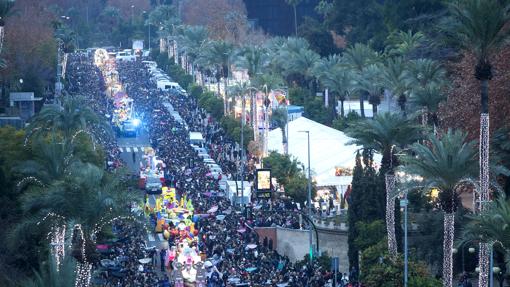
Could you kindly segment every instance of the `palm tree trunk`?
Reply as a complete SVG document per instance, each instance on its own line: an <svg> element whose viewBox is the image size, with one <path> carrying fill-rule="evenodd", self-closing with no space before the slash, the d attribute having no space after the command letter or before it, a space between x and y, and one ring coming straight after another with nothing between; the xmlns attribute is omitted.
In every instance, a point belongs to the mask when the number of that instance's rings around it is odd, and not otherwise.
<svg viewBox="0 0 510 287"><path fill-rule="evenodd" d="M481 102L480 125L480 140L479 151L480 181L479 210L483 211L487 208L486 204L490 201L489 188L489 120L488 97L488 79L483 79L481 82ZM490 250L488 244L480 243L479 260L479 266L480 270L479 275L479 286L483 287L487 287L488 278L489 272L491 272L489 264L488 265Z"/></svg>
<svg viewBox="0 0 510 287"><path fill-rule="evenodd" d="M386 224L388 236L388 247L389 253L391 257L395 258L397 254L397 243L395 229L395 199L393 196L393 191L395 187L395 175L391 173L387 173L385 176L386 190Z"/></svg>
<svg viewBox="0 0 510 287"><path fill-rule="evenodd" d="M377 115L378 105L376 104L372 104L373 117L375 117Z"/></svg>
<svg viewBox="0 0 510 287"><path fill-rule="evenodd" d="M227 89L228 83L228 77L225 77L224 80L224 98L225 102L224 103L225 111L225 115L228 115L230 112L227 105L228 99Z"/></svg>
<svg viewBox="0 0 510 287"><path fill-rule="evenodd" d="M453 271L453 250L454 236L455 226L454 228L455 220L455 215L452 211L451 213L444 213L444 230L443 253L443 287L452 287Z"/></svg>
<svg viewBox="0 0 510 287"><path fill-rule="evenodd" d="M286 125L284 125L281 127L282 137L282 143L285 156L286 155L288 154L288 148L286 132Z"/></svg>
<svg viewBox="0 0 510 287"><path fill-rule="evenodd" d="M259 129L258 126L258 119L257 100L257 94L256 91L253 95L253 113L252 117L254 136L254 141L257 142L258 138Z"/></svg>
<svg viewBox="0 0 510 287"><path fill-rule="evenodd" d="M344 107L344 100L341 99L340 101L341 103L341 112L340 110L341 114L341 116L343 119L345 114Z"/></svg>
<svg viewBox="0 0 510 287"><path fill-rule="evenodd" d="M364 96L362 92L360 95L360 109L361 117L364 118L365 118L364 105Z"/></svg>

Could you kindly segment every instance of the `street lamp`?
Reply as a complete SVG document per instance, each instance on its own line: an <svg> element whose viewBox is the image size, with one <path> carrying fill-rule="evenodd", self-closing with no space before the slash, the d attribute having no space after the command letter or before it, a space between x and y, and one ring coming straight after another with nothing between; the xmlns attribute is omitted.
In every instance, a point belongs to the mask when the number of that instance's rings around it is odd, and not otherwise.
<svg viewBox="0 0 510 287"><path fill-rule="evenodd" d="M307 135L308 151L308 178L307 182L308 196L307 200L308 214L309 217L312 218L311 199L311 175L310 154L310 131L298 131L304 133L308 134ZM313 259L313 241L312 243L313 238L311 229L310 227L309 236L309 243L310 261L314 260Z"/></svg>
<svg viewBox="0 0 510 287"><path fill-rule="evenodd" d="M134 14L134 7L136 6L132 5L131 6L131 23L133 26Z"/></svg>

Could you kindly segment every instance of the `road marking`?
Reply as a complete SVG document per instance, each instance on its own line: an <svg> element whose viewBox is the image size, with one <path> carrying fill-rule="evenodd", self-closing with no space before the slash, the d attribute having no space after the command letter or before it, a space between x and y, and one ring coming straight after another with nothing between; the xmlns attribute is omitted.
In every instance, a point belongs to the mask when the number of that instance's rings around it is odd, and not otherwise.
<svg viewBox="0 0 510 287"><path fill-rule="evenodd" d="M158 236L161 242L164 242L165 240L162 234L160 233L158 233Z"/></svg>
<svg viewBox="0 0 510 287"><path fill-rule="evenodd" d="M127 153L131 152L131 151L130 147L127 147L125 148Z"/></svg>
<svg viewBox="0 0 510 287"><path fill-rule="evenodd" d="M123 149L124 148L120 147L118 148L120 153L123 153Z"/></svg>
<svg viewBox="0 0 510 287"><path fill-rule="evenodd" d="M150 242L154 242L155 240L154 236L152 234L148 234L149 243Z"/></svg>
<svg viewBox="0 0 510 287"><path fill-rule="evenodd" d="M137 154L138 150L137 147L133 147L133 152L136 152Z"/></svg>

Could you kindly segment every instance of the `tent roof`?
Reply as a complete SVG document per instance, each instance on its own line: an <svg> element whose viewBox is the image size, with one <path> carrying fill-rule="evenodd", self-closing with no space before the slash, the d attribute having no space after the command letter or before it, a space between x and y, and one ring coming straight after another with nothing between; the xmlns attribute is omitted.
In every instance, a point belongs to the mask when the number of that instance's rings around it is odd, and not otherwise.
<svg viewBox="0 0 510 287"><path fill-rule="evenodd" d="M310 131L310 157L312 172L316 181L319 186L336 185L345 185L350 184L350 180L342 176L335 176L335 167L350 168L354 168L356 152L362 147L348 144L352 139L340 131L303 117L301 117L288 123L288 132L289 138L288 142L289 154L295 157L307 167L308 157L307 134L299 131ZM268 150L283 153L282 136L280 128L269 131L268 144ZM375 161L379 160L376 156Z"/></svg>

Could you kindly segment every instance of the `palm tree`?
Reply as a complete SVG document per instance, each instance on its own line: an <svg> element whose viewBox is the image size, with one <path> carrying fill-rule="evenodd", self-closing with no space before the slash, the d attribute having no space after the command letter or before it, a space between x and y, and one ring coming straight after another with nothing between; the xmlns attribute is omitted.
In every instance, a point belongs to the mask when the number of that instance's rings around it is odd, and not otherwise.
<svg viewBox="0 0 510 287"><path fill-rule="evenodd" d="M372 105L373 111L374 118L377 114L377 108L381 101L382 88L381 79L382 69L380 65L376 64L370 64L363 69L362 73L357 75L358 76L355 80L355 86L359 91L367 93L369 102Z"/></svg>
<svg viewBox="0 0 510 287"><path fill-rule="evenodd" d="M74 155L74 148L69 141L58 142L55 135L52 135L50 140L40 137L36 138L33 143L32 147L34 158L22 162L15 168L21 173L26 176L32 176L36 178L44 184L49 184L54 181L62 178L68 174L72 169L76 168L76 164L79 163L79 159Z"/></svg>
<svg viewBox="0 0 510 287"><path fill-rule="evenodd" d="M342 118L345 116L344 105L345 100L355 91L355 86L354 75L351 70L340 67L333 68L323 75L322 80L322 84L330 89L337 96L341 103L340 108L340 114Z"/></svg>
<svg viewBox="0 0 510 287"><path fill-rule="evenodd" d="M355 45L350 47L344 52L343 57L343 62L345 66L352 69L356 74L360 75L365 67L370 64L378 61L379 55L372 49L367 45L356 43ZM365 117L364 108L364 96L360 93L360 111L363 118Z"/></svg>
<svg viewBox="0 0 510 287"><path fill-rule="evenodd" d="M397 97L397 100L403 114L406 115L406 105L407 99L406 95L409 91L409 87L406 83L406 72L407 68L405 63L402 58L389 58L386 62L382 71L381 75L381 79L383 86L391 91L393 95Z"/></svg>
<svg viewBox="0 0 510 287"><path fill-rule="evenodd" d="M319 59L319 61L315 63L312 72L315 78L317 78L323 85L327 89L332 88L324 85L326 78L331 78L330 73L331 75L332 71L340 67L341 62L341 58L338 54L333 54L323 58ZM333 107L332 111L334 119L336 113L334 108L335 102L335 97L329 97L327 103L325 100L325 106L329 105Z"/></svg>
<svg viewBox="0 0 510 287"><path fill-rule="evenodd" d="M8 16L10 16L12 8L14 5L15 1L13 0L1 0L0 3L0 53L1 53L3 46L5 31L4 32L5 21Z"/></svg>
<svg viewBox="0 0 510 287"><path fill-rule="evenodd" d="M158 31L160 44L160 54L166 51L167 44L166 39L166 33L161 33L163 32L163 28L162 24L170 19L170 23L174 23L174 24L178 22L176 14L175 7L168 5L158 5L155 9L151 11L148 18L145 23L145 25L150 25L158 27Z"/></svg>
<svg viewBox="0 0 510 287"><path fill-rule="evenodd" d="M215 69L215 76L217 81L218 89L218 95L220 98L220 82L222 77L224 80L224 110L226 115L228 111L227 104L227 91L229 71L232 60L234 48L233 44L221 40L219 41L211 41L205 45L199 60L202 64L211 68Z"/></svg>
<svg viewBox="0 0 510 287"><path fill-rule="evenodd" d="M422 110L422 123L425 127L429 123L433 126L434 130L438 124L437 112L439 108L439 104L446 99L446 97L442 87L432 83L423 87L419 87L413 88L410 94L410 98L409 102L411 106L416 110Z"/></svg>
<svg viewBox="0 0 510 287"><path fill-rule="evenodd" d="M287 4L293 6L294 16L294 22L295 34L296 38L298 34L297 25L297 9L296 9L298 5L303 1L301 0L286 0Z"/></svg>
<svg viewBox="0 0 510 287"><path fill-rule="evenodd" d="M507 259L510 254L510 230L507 228L510 224L510 202L501 197L490 203L489 206L484 212L467 216L470 220L462 229L461 237L461 242L466 243L475 241L476 242L480 242L492 244L492 243L499 242L504 249Z"/></svg>
<svg viewBox="0 0 510 287"><path fill-rule="evenodd" d="M406 82L411 88L420 87L422 88L430 84L443 85L446 77L446 72L442 65L434 60L421 58L419 59L408 61L409 65L406 66L405 73L405 78Z"/></svg>
<svg viewBox="0 0 510 287"><path fill-rule="evenodd" d="M372 119L366 119L358 122L347 129L346 134L354 139L351 143L363 146L363 147L375 150L382 154L381 168L379 170L380 176L385 176L386 186L386 223L388 235L388 248L391 255L395 256L397 252L395 227L394 223L395 215L395 201L393 188L389 181L392 181L386 175L393 175L395 166L398 166L398 160L395 155L399 149L403 149L408 145L413 143L421 138L422 130L414 121L397 114L387 112L377 115Z"/></svg>
<svg viewBox="0 0 510 287"><path fill-rule="evenodd" d="M392 33L388 36L388 40L389 44L386 48L385 53L390 56L397 56L407 58L424 42L425 38L424 34L420 32L414 33L410 30L406 32L404 31L396 31Z"/></svg>
<svg viewBox="0 0 510 287"><path fill-rule="evenodd" d="M510 22L510 8L507 1L491 0L464 0L447 3L449 15L441 26L448 40L462 49L474 55L476 59L474 70L475 77L481 84L480 134L479 158L480 174L480 194L479 199L482 211L485 207L483 205L490 200L489 195L489 132L489 98L488 87L493 75L490 58L498 53L510 37L508 26ZM485 245L479 257L480 265L479 282L487 282L489 269L487 257L489 247Z"/></svg>
<svg viewBox="0 0 510 287"><path fill-rule="evenodd" d="M191 75L194 76L194 70L195 62L199 56L208 38L208 32L206 28L202 26L183 26L181 34L177 36L177 40L185 53L185 56L190 64L186 65L186 70L188 70L188 65L191 70Z"/></svg>
<svg viewBox="0 0 510 287"><path fill-rule="evenodd" d="M294 75L298 75L302 76L304 80L307 84L310 91L309 97L313 100L314 92L313 84L314 82L314 67L316 63L320 60L320 55L310 49L302 48L295 52L288 52L287 60L284 64L284 70L286 76ZM307 98L305 95L304 99L305 111L306 113Z"/></svg>
<svg viewBox="0 0 510 287"><path fill-rule="evenodd" d="M287 137L286 131L287 127L288 119L288 114L286 109L282 108L279 108L272 111L271 120L271 121L275 123L278 128L280 128L282 135L282 142L284 153L284 154L288 154Z"/></svg>
<svg viewBox="0 0 510 287"><path fill-rule="evenodd" d="M467 141L467 134L460 131L449 131L440 138L432 135L428 138L427 144L416 143L411 147L412 155L407 155L402 157L403 164L403 171L408 175L421 177L420 188L426 191L436 188L439 192L439 203L444 213L444 217L443 270L443 286L452 286L452 277L453 267L452 263L454 234L455 213L457 209L458 198L457 189L467 178L471 178L476 176L477 172L476 164L477 160L476 143L473 141Z"/></svg>
<svg viewBox="0 0 510 287"><path fill-rule="evenodd" d="M267 55L267 51L265 48L257 46L245 46L240 49L238 63L240 67L247 69L247 72L250 78L253 78L261 72L265 67L268 63Z"/></svg>

